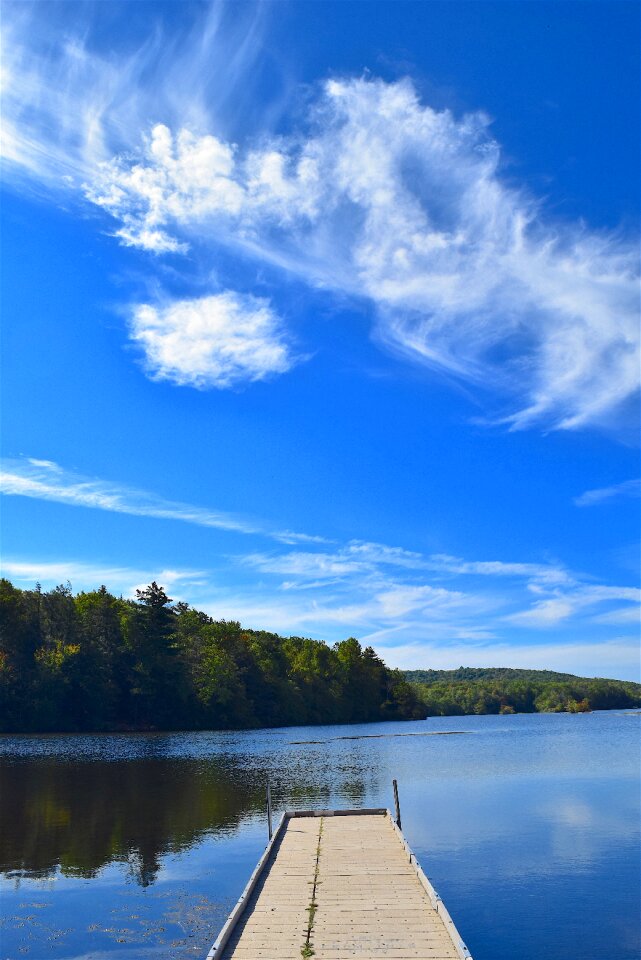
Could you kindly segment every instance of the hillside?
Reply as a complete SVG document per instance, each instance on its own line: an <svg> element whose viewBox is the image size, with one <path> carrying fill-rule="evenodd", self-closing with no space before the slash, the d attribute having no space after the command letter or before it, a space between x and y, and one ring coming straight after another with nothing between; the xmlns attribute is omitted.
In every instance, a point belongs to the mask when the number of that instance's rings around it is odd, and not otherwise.
<svg viewBox="0 0 641 960"><path fill-rule="evenodd" d="M625 681L597 678L585 678L555 671L505 668L481 668L461 667L454 670L412 670L403 672L405 679L413 684L424 704L428 715L500 714L522 712L586 712L596 709L627 709L641 706L641 684Z"/></svg>
<svg viewBox="0 0 641 960"><path fill-rule="evenodd" d="M547 670L522 669L498 667L480 668L462 666L452 670L419 669L402 671L408 681L418 683L431 683L439 681L512 680L565 682L582 679L576 675Z"/></svg>

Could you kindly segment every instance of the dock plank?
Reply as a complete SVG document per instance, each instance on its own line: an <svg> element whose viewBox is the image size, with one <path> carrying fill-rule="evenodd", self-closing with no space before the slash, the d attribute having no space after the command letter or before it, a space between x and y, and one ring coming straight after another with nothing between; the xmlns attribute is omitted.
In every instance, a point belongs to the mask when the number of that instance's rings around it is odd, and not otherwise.
<svg viewBox="0 0 641 960"><path fill-rule="evenodd" d="M389 816L376 812L359 815L335 816L293 816L286 820L224 945L209 954L216 960L297 960L312 955L314 960L452 960L469 955L456 941L449 915L442 916L429 883L423 883L401 835Z"/></svg>

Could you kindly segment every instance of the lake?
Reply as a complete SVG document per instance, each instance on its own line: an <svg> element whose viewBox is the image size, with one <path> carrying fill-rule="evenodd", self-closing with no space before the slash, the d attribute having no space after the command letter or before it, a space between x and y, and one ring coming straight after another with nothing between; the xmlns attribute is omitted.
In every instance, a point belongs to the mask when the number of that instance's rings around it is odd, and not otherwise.
<svg viewBox="0 0 641 960"><path fill-rule="evenodd" d="M2 898L1 959L116 960L204 957L268 841L263 793L269 775L276 813L284 808L391 806L393 776L398 779L404 832L476 960L639 960L641 953L639 834L641 815L639 712L432 718L427 721L249 731L159 734L0 736L0 889Z"/></svg>

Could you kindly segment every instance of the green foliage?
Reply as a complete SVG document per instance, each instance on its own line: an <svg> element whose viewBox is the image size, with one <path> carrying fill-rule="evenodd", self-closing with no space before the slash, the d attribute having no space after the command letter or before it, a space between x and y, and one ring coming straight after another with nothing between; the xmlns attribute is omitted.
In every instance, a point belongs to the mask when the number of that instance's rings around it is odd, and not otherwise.
<svg viewBox="0 0 641 960"><path fill-rule="evenodd" d="M641 685L630 682L602 679L588 679L550 671L520 670L504 668L461 668L451 671L406 671L404 675L418 691L429 715L505 714L541 712L588 712L595 709L632 708L641 706Z"/></svg>
<svg viewBox="0 0 641 960"><path fill-rule="evenodd" d="M0 583L0 732L138 729L213 729L422 718L426 712L415 689L398 671L388 670L370 646L364 650L353 637L330 648L320 641L244 629L235 621L217 621L181 602L173 606L163 588L154 583L137 594L137 602L115 598L105 588L73 596L69 585L48 592L20 590L4 579Z"/></svg>
<svg viewBox="0 0 641 960"><path fill-rule="evenodd" d="M462 667L452 670L442 670L420 669L404 671L405 678L411 682L428 683L443 681L507 680L546 681L569 681L579 679L575 675L547 670L540 670L492 667L488 668Z"/></svg>

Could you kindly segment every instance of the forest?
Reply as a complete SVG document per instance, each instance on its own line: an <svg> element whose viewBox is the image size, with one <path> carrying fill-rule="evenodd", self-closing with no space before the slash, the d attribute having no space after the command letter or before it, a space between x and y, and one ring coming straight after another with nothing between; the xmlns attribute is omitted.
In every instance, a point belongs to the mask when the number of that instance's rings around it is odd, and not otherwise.
<svg viewBox="0 0 641 960"><path fill-rule="evenodd" d="M21 732L198 729L226 729L424 718L425 710L416 689L396 670L388 669L374 651L351 637L331 647L321 641L244 629L236 621L218 621L182 602L176 604L156 582L137 592L137 600L117 598L105 588L73 595L69 584L47 591L18 589L5 579L0 581L0 732Z"/></svg>
<svg viewBox="0 0 641 960"><path fill-rule="evenodd" d="M628 709L641 706L641 684L631 682L598 678L590 679L553 671L500 668L477 668L461 667L456 670L422 670L404 671L405 678L414 684L419 692L428 716L444 715L530 713L535 712L586 712L598 709Z"/></svg>

